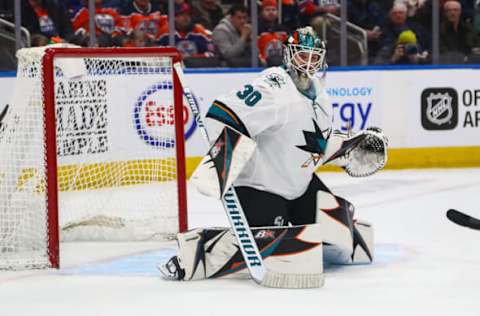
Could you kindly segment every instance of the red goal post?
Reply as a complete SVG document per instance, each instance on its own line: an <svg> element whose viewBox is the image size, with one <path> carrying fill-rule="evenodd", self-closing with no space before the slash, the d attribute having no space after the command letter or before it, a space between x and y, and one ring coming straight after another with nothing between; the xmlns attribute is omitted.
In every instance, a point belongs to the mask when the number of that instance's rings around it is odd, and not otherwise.
<svg viewBox="0 0 480 316"><path fill-rule="evenodd" d="M0 197L7 200L0 209L13 229L0 223L0 233L7 238L0 239L0 250L7 255L0 259L0 268L59 267L59 251L60 235L74 233L72 239L88 240L98 237L102 240L158 239L160 235L168 236L187 229L186 179L184 137L183 92L172 64L181 60L181 56L175 48L89 48L55 47L36 52L30 57L19 58L17 85L33 94L25 102L15 97L0 131L0 151L27 152L14 156L0 155L0 163L7 161L0 173L4 180L0 185ZM43 256L42 242L33 241L24 227L35 230L35 235L46 234L47 264L40 258L32 259L27 256ZM43 121L35 121L35 107L38 103L43 105ZM35 144L36 138L41 137L37 130L43 129L43 153L34 151L42 145ZM44 178L38 175L42 163L32 157L43 154ZM87 124L102 126L102 130L83 128ZM173 107L161 107L154 102L168 104L173 101ZM152 104L152 109L146 114L145 103ZM129 113L132 102L136 105L133 115ZM34 208L47 214L31 214ZM173 126L165 121L167 116L172 118ZM39 94L33 86L39 81ZM134 206L134 210L128 210L126 204ZM26 124L29 132L21 131ZM67 97L58 99L63 92Z"/></svg>

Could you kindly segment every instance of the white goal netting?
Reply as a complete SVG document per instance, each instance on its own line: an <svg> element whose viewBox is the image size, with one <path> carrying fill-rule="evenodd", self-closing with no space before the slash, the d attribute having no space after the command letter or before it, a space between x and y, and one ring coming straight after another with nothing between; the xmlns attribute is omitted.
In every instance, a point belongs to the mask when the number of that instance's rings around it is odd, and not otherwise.
<svg viewBox="0 0 480 316"><path fill-rule="evenodd" d="M61 240L137 240L160 239L178 232L180 218L178 184L186 179L177 179L177 145L176 130L172 61L170 57L122 54L114 57L102 55L102 50L77 57L63 54L53 59L53 83L48 80L42 64L45 48L19 50L18 55L19 64L14 95L0 129L0 268L46 267L51 265L52 231L47 218L55 203L53 194L48 190L46 174L54 171L54 162L46 158L48 125L44 115L44 106L49 106L43 88L53 87L56 141L58 212Z"/></svg>

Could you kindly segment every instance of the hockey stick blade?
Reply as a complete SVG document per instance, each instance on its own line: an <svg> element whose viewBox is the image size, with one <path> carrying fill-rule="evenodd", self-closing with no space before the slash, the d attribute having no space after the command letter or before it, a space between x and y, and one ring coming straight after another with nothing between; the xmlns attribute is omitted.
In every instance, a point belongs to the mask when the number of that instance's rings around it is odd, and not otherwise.
<svg viewBox="0 0 480 316"><path fill-rule="evenodd" d="M453 209L449 209L446 214L447 218L451 221L461 226L477 230L480 230L480 220L471 216L461 212Z"/></svg>
<svg viewBox="0 0 480 316"><path fill-rule="evenodd" d="M2 122L6 115L9 107L9 105L7 104L0 114L0 129L2 126Z"/></svg>
<svg viewBox="0 0 480 316"><path fill-rule="evenodd" d="M324 283L324 274L308 275L300 275L274 272L267 269L254 238L236 193L233 187L229 187L221 198L223 206L238 243L245 262L252 278L255 282L263 286L277 288L315 288L322 287ZM180 63L175 63L174 67L188 104L194 116L200 131L208 148L209 144L209 136L206 128L200 113L200 108L185 81L183 72Z"/></svg>

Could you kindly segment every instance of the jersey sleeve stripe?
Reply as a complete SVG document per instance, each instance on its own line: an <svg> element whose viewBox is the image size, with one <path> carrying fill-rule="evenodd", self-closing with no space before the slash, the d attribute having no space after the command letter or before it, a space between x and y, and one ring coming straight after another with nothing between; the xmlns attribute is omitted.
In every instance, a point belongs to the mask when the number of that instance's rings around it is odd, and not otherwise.
<svg viewBox="0 0 480 316"><path fill-rule="evenodd" d="M240 118L235 114L236 113L223 103L217 100L215 100L209 109L206 116L207 117L214 119L228 126L233 128L244 135L250 138L250 134Z"/></svg>

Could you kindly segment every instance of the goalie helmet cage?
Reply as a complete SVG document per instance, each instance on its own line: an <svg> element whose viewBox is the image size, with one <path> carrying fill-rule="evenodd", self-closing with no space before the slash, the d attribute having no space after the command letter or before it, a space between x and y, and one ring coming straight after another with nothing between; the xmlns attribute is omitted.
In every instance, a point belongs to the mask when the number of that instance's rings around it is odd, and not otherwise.
<svg viewBox="0 0 480 316"><path fill-rule="evenodd" d="M172 64L182 59L175 48L71 48L62 47L45 49L26 65L21 62L20 54L16 85L20 85L22 73L29 80L38 80L36 84L43 112L36 113L44 118L38 123L41 127L27 127L22 140L16 142L16 136L29 120L22 120L22 112L15 112L15 102L10 108L0 133L0 269L13 269L59 267L60 235L71 231L87 229L70 239L90 240L93 233L93 239L110 240L130 240L159 239L187 229L183 92ZM116 129L105 115L122 116L122 111L108 109L108 102L136 108L119 120L125 125L125 116L129 118L137 146L147 147L142 155L136 156L126 136L127 126L116 124ZM81 123L71 121L79 108L87 108L89 102L94 103L101 112L96 119L88 116L94 114L82 112L80 117L85 121L100 123L103 131L85 130L75 135L68 129ZM69 207L75 211L85 202L88 214L80 214L78 219L60 222L64 210L59 208L59 192L76 196L84 192L83 200L76 197ZM43 139L36 154L44 156L38 168L30 162L20 164L20 158L31 157L27 154L13 154L15 145L30 144L35 135ZM126 216L141 216L142 227L126 227L136 224L135 220L123 218L124 214L117 214L118 208L133 203L136 209ZM163 196L163 201L147 214L140 210L143 198ZM83 147L90 147L90 152L77 153L83 148L73 139L79 135L101 135L95 140L83 141ZM122 145L126 147L117 160L110 157L103 161L97 158ZM90 95L82 101L77 101L79 87L86 84L91 94L100 91L97 96ZM154 101L150 100L157 92L170 108L155 107ZM64 93L70 83L72 90L66 103L59 101L56 94ZM106 137L114 138L116 133L121 140L120 145L104 144ZM106 236L117 228L128 230L127 236ZM145 123L145 108L149 101L152 107ZM96 77L80 83L82 73ZM91 206L99 194L103 197L99 205ZM111 89L113 101L107 101L106 92ZM152 130L147 132L139 127L143 124L150 126ZM31 131L37 128L44 129L40 136ZM91 232L90 228L103 230L100 234ZM155 130L155 121L160 125L160 132ZM102 143L92 150L94 141ZM16 171L8 173L9 164ZM36 146L25 146L27 152ZM29 100L35 96L20 96ZM31 235L41 240L33 242ZM119 190L112 197L111 190ZM67 117L60 118L65 110ZM116 203L117 198L127 199ZM39 256L38 260L27 256ZM134 93L135 98L126 98ZM164 214L173 211L173 216ZM105 211L112 204L117 205ZM20 99L14 96L13 102Z"/></svg>

